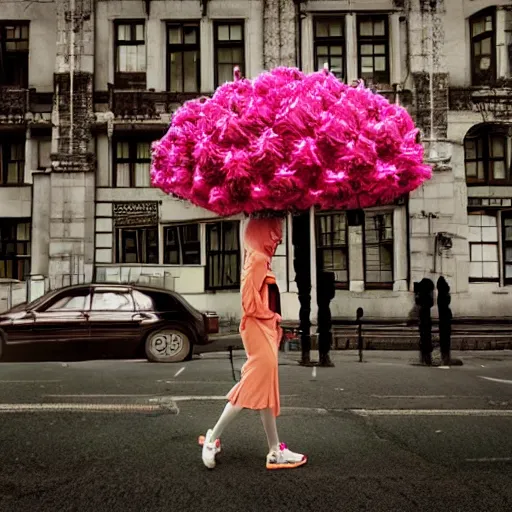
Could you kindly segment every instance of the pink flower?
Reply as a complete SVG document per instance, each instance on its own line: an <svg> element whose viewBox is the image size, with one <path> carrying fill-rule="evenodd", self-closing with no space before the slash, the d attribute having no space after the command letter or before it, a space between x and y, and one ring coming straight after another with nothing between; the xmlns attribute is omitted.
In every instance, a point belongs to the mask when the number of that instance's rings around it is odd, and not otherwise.
<svg viewBox="0 0 512 512"><path fill-rule="evenodd" d="M417 140L418 132L407 110L366 89L361 83L355 88L342 83L325 70L307 75L296 69L280 67L262 74L253 80L244 79L236 72L236 80L219 87L211 99L188 101L175 114L167 134L152 146L153 160L151 174L152 185L223 216L242 212L249 214L264 209L285 211L312 207L348 209L385 204L418 187L431 176L431 168L423 163L423 148Z"/></svg>

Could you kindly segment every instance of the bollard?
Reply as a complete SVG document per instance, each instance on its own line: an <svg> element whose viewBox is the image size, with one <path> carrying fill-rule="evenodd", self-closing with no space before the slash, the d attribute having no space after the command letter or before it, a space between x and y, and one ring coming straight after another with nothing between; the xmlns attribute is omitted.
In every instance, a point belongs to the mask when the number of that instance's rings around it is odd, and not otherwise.
<svg viewBox="0 0 512 512"><path fill-rule="evenodd" d="M363 346L362 325L362 319L364 315L364 311L363 308L359 307L356 312L356 318L358 325L358 346L359 358L359 362L363 362Z"/></svg>
<svg viewBox="0 0 512 512"><path fill-rule="evenodd" d="M434 283L429 278L425 278L418 282L414 283L415 302L419 307L419 326L421 363L428 365L432 365L432 330L431 309L434 304L434 300L433 296L434 292Z"/></svg>
<svg viewBox="0 0 512 512"><path fill-rule="evenodd" d="M451 336L453 315L450 307L451 299L450 290L450 286L443 276L440 276L437 282L437 301L439 321L439 337L442 363L447 366L451 364Z"/></svg>
<svg viewBox="0 0 512 512"><path fill-rule="evenodd" d="M235 382L238 382L236 376L235 369L234 369L233 350L233 346L229 346L228 348L232 372L232 376Z"/></svg>

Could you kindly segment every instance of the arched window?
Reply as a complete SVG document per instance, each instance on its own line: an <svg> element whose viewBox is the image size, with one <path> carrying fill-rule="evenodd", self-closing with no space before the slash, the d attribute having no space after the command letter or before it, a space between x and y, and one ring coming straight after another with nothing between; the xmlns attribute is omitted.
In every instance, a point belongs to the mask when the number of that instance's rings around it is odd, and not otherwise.
<svg viewBox="0 0 512 512"><path fill-rule="evenodd" d="M469 21L470 29L471 59L471 71L472 85L478 86L483 85L490 85L496 78L496 10L494 7L480 11L472 16Z"/></svg>
<svg viewBox="0 0 512 512"><path fill-rule="evenodd" d="M510 128L509 126L497 124L481 124L472 128L467 134L464 140L465 162L466 179L468 184L492 184L496 185L505 184L510 184L511 180L510 145L511 145Z"/></svg>

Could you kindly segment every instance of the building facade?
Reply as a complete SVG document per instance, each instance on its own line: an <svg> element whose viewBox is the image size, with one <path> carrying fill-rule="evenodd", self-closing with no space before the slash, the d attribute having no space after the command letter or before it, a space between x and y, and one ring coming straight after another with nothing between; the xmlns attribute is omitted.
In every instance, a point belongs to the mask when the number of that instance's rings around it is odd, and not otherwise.
<svg viewBox="0 0 512 512"><path fill-rule="evenodd" d="M250 78L277 65L296 66L310 73L328 64L332 72L349 84L361 78L390 99L407 107L419 126L434 175L423 187L389 207L357 212L310 212L312 292L314 298L316 269L335 271L337 292L331 308L335 317L354 318L357 307L363 306L366 318L405 319L413 304L413 282L444 275L452 287L454 314L460 317L508 317L512 304L512 110L511 106L512 10L509 0L0 0L0 310L68 284L94 281L146 283L177 290L198 308L217 310L225 320L237 320L240 309L239 282L243 256L241 236L245 220L237 217L223 219L152 189L149 181L150 143L164 135L175 109L188 99L212 93L219 84L231 79L235 64ZM294 272L291 219L286 219L285 236L274 263L283 297L283 317L296 320L299 306Z"/></svg>

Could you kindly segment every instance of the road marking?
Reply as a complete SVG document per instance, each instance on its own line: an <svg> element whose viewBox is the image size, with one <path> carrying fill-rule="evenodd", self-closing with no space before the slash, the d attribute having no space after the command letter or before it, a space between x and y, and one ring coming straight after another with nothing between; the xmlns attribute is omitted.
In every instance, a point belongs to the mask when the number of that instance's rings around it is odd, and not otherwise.
<svg viewBox="0 0 512 512"><path fill-rule="evenodd" d="M496 457L492 457L494 458L484 458L466 459L466 462L512 462L512 457L500 457L502 458Z"/></svg>
<svg viewBox="0 0 512 512"><path fill-rule="evenodd" d="M178 370L174 376L174 378L178 377L185 369L185 367L183 367L179 370Z"/></svg>
<svg viewBox="0 0 512 512"><path fill-rule="evenodd" d="M134 398L141 397L139 398L151 397L155 397L155 394L44 394L43 397L50 398Z"/></svg>
<svg viewBox="0 0 512 512"><path fill-rule="evenodd" d="M375 409L371 410L365 409L351 409L350 412L360 416L473 416L488 417L495 416L512 417L512 410L494 410L488 409L476 410L453 409L441 410L411 409L389 409L379 410Z"/></svg>
<svg viewBox="0 0 512 512"><path fill-rule="evenodd" d="M425 399L434 399L449 398L445 395L371 395L372 398L395 399L402 399L400 398L409 399L414 399L418 398ZM452 397L455 398L457 397Z"/></svg>
<svg viewBox="0 0 512 512"><path fill-rule="evenodd" d="M27 383L58 383L62 381L60 380L0 380L0 383L6 383L4 384L13 383L20 383L18 384Z"/></svg>
<svg viewBox="0 0 512 512"><path fill-rule="evenodd" d="M0 413L38 412L137 412L142 413L162 411L163 406L152 405L116 404L86 404L64 403L55 404L41 403L33 404L0 404Z"/></svg>
<svg viewBox="0 0 512 512"><path fill-rule="evenodd" d="M481 376L479 377L481 378L490 381L495 382L508 384L512 384L512 380L509 380L496 378Z"/></svg>

